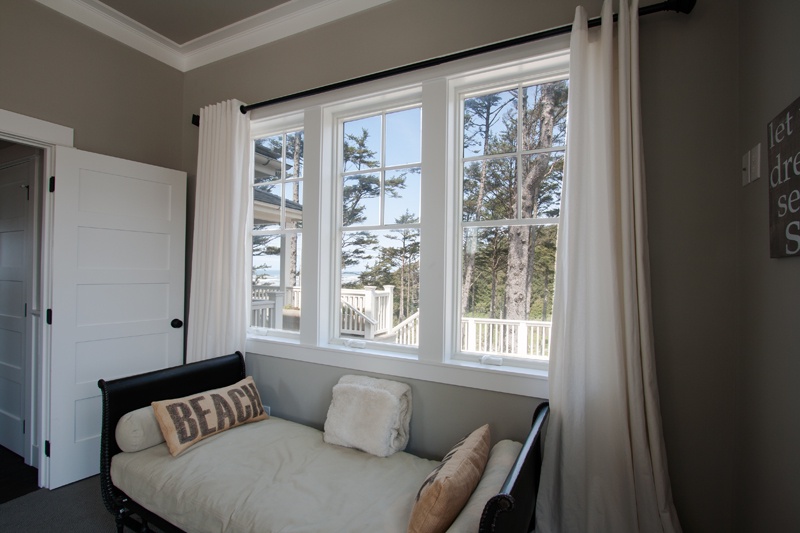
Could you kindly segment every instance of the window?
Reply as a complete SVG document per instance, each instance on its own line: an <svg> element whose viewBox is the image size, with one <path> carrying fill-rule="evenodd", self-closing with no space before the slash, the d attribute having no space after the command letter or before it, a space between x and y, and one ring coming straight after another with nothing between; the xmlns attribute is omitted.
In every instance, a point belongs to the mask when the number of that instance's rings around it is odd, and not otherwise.
<svg viewBox="0 0 800 533"><path fill-rule="evenodd" d="M547 371L561 190L566 142L568 39L542 47L537 43L265 108L251 114L256 161L253 238L253 321L248 338L247 351L352 369L547 398Z"/></svg>
<svg viewBox="0 0 800 533"><path fill-rule="evenodd" d="M523 84L507 89L464 95L461 100L462 150L460 167L463 171L461 206L462 259L460 301L460 348L462 352L531 359L548 360L555 270L555 254L566 138L567 80L539 84Z"/></svg>
<svg viewBox="0 0 800 533"><path fill-rule="evenodd" d="M417 107L378 113L364 117L345 119L341 125L339 193L341 198L340 232L341 236L340 274L339 337L405 345L416 345L419 319L420 199L421 174L420 167L421 109Z"/></svg>
<svg viewBox="0 0 800 533"><path fill-rule="evenodd" d="M252 260L251 327L298 332L300 325L303 207L302 202L303 170L303 130L280 133L256 139L254 145Z"/></svg>

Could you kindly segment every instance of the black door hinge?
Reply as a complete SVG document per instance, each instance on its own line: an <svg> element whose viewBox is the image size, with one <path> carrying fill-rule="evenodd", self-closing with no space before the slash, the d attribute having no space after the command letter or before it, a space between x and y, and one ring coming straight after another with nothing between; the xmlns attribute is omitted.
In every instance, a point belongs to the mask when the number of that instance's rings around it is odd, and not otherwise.
<svg viewBox="0 0 800 533"><path fill-rule="evenodd" d="M46 324L48 325L52 325L52 309L47 309L46 314Z"/></svg>
<svg viewBox="0 0 800 533"><path fill-rule="evenodd" d="M45 442L45 455L46 457L50 457L50 442L51 441L47 440Z"/></svg>
<svg viewBox="0 0 800 533"><path fill-rule="evenodd" d="M55 176L51 176L49 182L49 192L51 192L51 193L55 191Z"/></svg>

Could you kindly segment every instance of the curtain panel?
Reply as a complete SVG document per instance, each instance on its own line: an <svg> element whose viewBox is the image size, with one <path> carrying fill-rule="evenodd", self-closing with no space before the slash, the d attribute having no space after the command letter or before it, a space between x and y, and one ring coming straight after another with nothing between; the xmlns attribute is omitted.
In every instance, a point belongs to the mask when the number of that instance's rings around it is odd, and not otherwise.
<svg viewBox="0 0 800 533"><path fill-rule="evenodd" d="M249 114L245 115L240 112L241 101L231 100L200 109L200 122L190 296L187 337L187 362L198 361L238 351L244 351L248 321L247 313L251 279L247 233L246 229L252 221L252 193L251 178L253 161Z"/></svg>
<svg viewBox="0 0 800 533"><path fill-rule="evenodd" d="M537 504L537 532L681 532L671 494L663 438L655 368L651 319L643 156L642 150L638 61L638 5L622 0L615 32L611 0L604 1L601 27L588 30L586 10L578 6L571 36L568 138L559 235L549 385L552 412L546 440L540 495Z"/></svg>

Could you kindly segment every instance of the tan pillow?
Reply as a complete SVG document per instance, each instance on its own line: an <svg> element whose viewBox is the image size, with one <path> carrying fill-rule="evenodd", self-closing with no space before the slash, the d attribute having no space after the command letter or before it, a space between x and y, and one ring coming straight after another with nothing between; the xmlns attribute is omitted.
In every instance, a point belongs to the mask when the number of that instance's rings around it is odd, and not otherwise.
<svg viewBox="0 0 800 533"><path fill-rule="evenodd" d="M474 431L451 449L437 468L433 470L423 483L417 495L415 504L410 515L408 533L437 533L444 532L450 526L466 503L482 476L488 457L490 445L490 432L487 424Z"/></svg>
<svg viewBox="0 0 800 533"><path fill-rule="evenodd" d="M211 390L181 398L152 402L155 415L172 456L176 456L195 443L210 436L242 424L262 420L268 418L251 375L233 385L223 388Z"/></svg>

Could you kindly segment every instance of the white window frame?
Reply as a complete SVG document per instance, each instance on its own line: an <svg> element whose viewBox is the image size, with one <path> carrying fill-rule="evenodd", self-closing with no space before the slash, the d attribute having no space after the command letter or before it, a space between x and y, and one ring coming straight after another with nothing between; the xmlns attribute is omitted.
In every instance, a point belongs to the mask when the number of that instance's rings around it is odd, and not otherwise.
<svg viewBox="0 0 800 533"><path fill-rule="evenodd" d="M340 179L343 165L341 150L343 139L343 126L346 121L388 112L416 107L420 107L422 92L421 87L415 87L393 94L385 94L330 106L331 115L335 155L332 176L335 193L332 197L335 207L331 228L335 228L334 238L337 244L342 243L342 188ZM391 344L377 341L359 340L355 342L351 339L342 338L338 333L339 305L341 290L340 272L337 266L341 264L341 247L337 245L332 262L334 272L330 281L334 289L332 296L334 302L330 312L330 336L329 343L377 353L391 353L413 355L418 354L418 347L412 346ZM364 231L389 230L396 226L380 224L380 226L363 226ZM421 222L411 226L421 230L424 223L420 215ZM423 170L422 182L425 179ZM359 231L363 227L358 225Z"/></svg>
<svg viewBox="0 0 800 533"><path fill-rule="evenodd" d="M522 86L538 85L568 79L568 64L561 69L555 68L550 64L541 64L537 61L529 64L492 70L487 72L472 73L449 80L450 98L457 110L456 118L457 122L458 140L451 144L450 159L455 162L460 173L465 159L462 148L463 142L463 103L465 99L475 96L510 89L518 89ZM455 243L456 272L462 273L463 254L461 236L465 227L486 228L505 226L532 226L552 224L558 226L560 222L560 216L556 218L521 218L517 219L476 221L466 224L459 222L457 235L458 239ZM510 358L495 356L494 360L511 366L547 372L550 363L535 359ZM460 338L461 333L459 321L458 327L454 327L452 360L479 362L487 355L461 351ZM453 312L460 319L460 293L454 293ZM461 213L463 196L460 186L455 193L459 218ZM544 153L566 150L566 146L554 146L540 151ZM528 83L529 79L535 79L534 83ZM509 82L509 77L516 81ZM459 178L458 183L464 183Z"/></svg>
<svg viewBox="0 0 800 533"><path fill-rule="evenodd" d="M460 189L461 169L457 168L459 143L458 93L496 85L500 77L513 78L535 76L537 80L564 79L568 71L568 36L560 36L430 68L251 111L253 138L261 137L287 124L304 129L303 265L302 320L299 335L281 335L248 333L246 348L248 352L342 368L359 373L375 373L541 398L548 398L547 368L483 365L478 359L458 356L460 274ZM338 182L336 126L340 118L371 106L375 110L417 101L422 102L422 162L420 308L425 317L420 323L418 348L386 347L376 341L361 349L333 341L336 331L331 311L338 300L332 287L339 286L337 262L339 251L337 216L340 216Z"/></svg>
<svg viewBox="0 0 800 533"><path fill-rule="evenodd" d="M257 123L251 123L251 143L258 139L288 132L303 130L303 114L294 113L289 115L276 117L267 121L261 121ZM291 331L278 329L272 329L248 326L248 335L264 337L278 337L294 339L299 337L299 333ZM270 232L282 237L291 233L302 234L305 239L304 228L288 230L282 227ZM248 223L248 242L252 244L253 232L253 225ZM247 263L252 265L252 246L249 244ZM252 315L251 302L248 300L248 324ZM302 182L305 189L305 180L303 175ZM286 183L285 178L282 183Z"/></svg>

